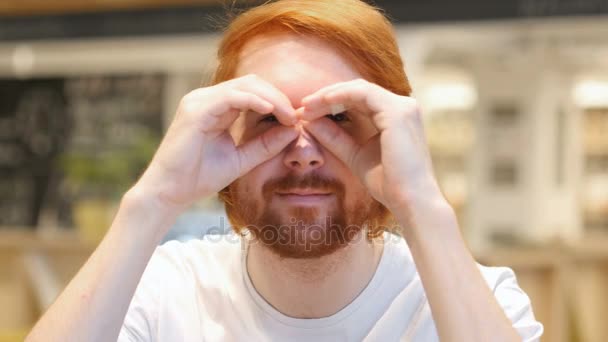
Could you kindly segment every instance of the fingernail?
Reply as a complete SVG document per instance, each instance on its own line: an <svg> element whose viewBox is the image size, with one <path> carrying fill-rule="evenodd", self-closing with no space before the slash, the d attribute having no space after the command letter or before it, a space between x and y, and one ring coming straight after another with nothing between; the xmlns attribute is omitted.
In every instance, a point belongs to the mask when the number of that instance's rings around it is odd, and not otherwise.
<svg viewBox="0 0 608 342"><path fill-rule="evenodd" d="M342 104L332 104L331 107L331 114L334 115L339 114L345 111L345 106Z"/></svg>
<svg viewBox="0 0 608 342"><path fill-rule="evenodd" d="M310 115L314 114L314 110L313 110L309 108L305 107L305 109L303 111L302 116L303 118L310 117Z"/></svg>
<svg viewBox="0 0 608 342"><path fill-rule="evenodd" d="M297 116L297 112L295 110L291 109L289 110L287 110L286 113L289 118L289 124L292 125L296 124L298 120Z"/></svg>
<svg viewBox="0 0 608 342"><path fill-rule="evenodd" d="M305 108L303 107L298 108L295 112L296 119L298 120L298 121L302 119L302 115L304 114Z"/></svg>

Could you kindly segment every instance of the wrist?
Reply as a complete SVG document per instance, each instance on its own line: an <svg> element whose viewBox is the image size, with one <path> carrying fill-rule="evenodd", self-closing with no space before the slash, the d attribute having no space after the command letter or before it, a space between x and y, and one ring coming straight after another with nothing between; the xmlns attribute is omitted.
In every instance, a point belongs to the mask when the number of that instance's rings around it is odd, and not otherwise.
<svg viewBox="0 0 608 342"><path fill-rule="evenodd" d="M458 222L454 210L443 196L426 196L423 198L412 200L402 208L394 211L397 220L403 228L403 232L404 237L428 233L434 235L448 233L454 231L458 231Z"/></svg>
<svg viewBox="0 0 608 342"><path fill-rule="evenodd" d="M124 195L122 201L127 204L142 208L146 208L150 210L155 210L161 215L170 217L173 216L175 217L185 210L184 206L168 199L163 194L159 187L153 187L143 183L140 181L128 190Z"/></svg>
<svg viewBox="0 0 608 342"><path fill-rule="evenodd" d="M177 206L167 204L162 201L152 192L148 191L142 187L134 186L123 195L120 205L118 215L124 216L124 218L130 221L136 221L139 228L158 235L161 239L171 227L182 210Z"/></svg>

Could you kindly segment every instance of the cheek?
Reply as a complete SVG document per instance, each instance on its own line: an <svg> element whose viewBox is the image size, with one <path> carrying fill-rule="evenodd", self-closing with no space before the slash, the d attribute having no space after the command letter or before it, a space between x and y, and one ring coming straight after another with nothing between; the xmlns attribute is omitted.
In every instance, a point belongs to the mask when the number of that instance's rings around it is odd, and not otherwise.
<svg viewBox="0 0 608 342"><path fill-rule="evenodd" d="M237 193L237 195L241 202L249 202L253 200L256 202L262 198L261 193L261 188L262 182L259 178L259 174L256 174L253 169L252 171L240 178L237 183L235 188Z"/></svg>
<svg viewBox="0 0 608 342"><path fill-rule="evenodd" d="M263 200L262 188L265 183L274 178L279 176L280 172L280 167L283 165L281 161L281 154L280 154L260 164L239 179L236 189L242 196L246 196L248 199Z"/></svg>
<svg viewBox="0 0 608 342"><path fill-rule="evenodd" d="M230 134L235 142L237 146L242 144L254 138L265 131L263 125L256 125L255 119L251 117L251 113L244 114L242 113L235 121L230 128Z"/></svg>
<svg viewBox="0 0 608 342"><path fill-rule="evenodd" d="M349 183L346 185L345 204L348 208L352 208L362 202L368 202L371 198L371 196L363 184L359 180L358 178L349 179Z"/></svg>
<svg viewBox="0 0 608 342"><path fill-rule="evenodd" d="M360 144L363 144L369 140L370 138L379 133L372 121L372 119L366 116L364 116L357 120L350 131L347 132Z"/></svg>
<svg viewBox="0 0 608 342"><path fill-rule="evenodd" d="M350 169L341 161L328 151L325 151L325 167L331 170L331 174L337 177L343 183L345 190L345 205L350 208L357 202L363 199L365 199L371 196L363 184L356 175L354 175Z"/></svg>
<svg viewBox="0 0 608 342"><path fill-rule="evenodd" d="M242 121L242 128L240 138L237 143L241 144L248 141L253 139L268 130L280 124L276 123L256 123L256 119L250 118L250 119Z"/></svg>

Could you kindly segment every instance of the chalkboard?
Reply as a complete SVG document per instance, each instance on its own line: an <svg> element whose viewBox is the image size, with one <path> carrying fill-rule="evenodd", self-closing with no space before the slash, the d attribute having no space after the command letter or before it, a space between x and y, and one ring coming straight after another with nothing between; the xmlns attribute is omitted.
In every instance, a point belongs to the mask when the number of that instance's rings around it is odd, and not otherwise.
<svg viewBox="0 0 608 342"><path fill-rule="evenodd" d="M162 128L163 91L165 76L160 74L149 75L89 76L70 78L19 80L8 79L0 80L0 171L0 226L36 226L41 212L45 208L60 211L59 217L69 219L70 202L78 199L79 194L69 193L69 189L64 186L66 173L63 161L66 155L78 155L87 157L104 156L114 156L128 150L137 143L136 139L144 135L154 140L160 140ZM131 168L141 168L141 165L131 165L128 158L124 163L124 169L131 172ZM133 172L129 177L134 178L137 173ZM93 188L89 183L85 189Z"/></svg>
<svg viewBox="0 0 608 342"><path fill-rule="evenodd" d="M41 79L37 80L0 80L0 152L0 225L34 225L46 191L53 161L64 146L66 137L69 133L69 120L66 108L66 99L63 90L65 81L58 79Z"/></svg>
<svg viewBox="0 0 608 342"><path fill-rule="evenodd" d="M74 130L70 138L69 149L92 153L102 153L111 150L118 150L133 143L133 138L141 131L152 131L159 134L162 129L162 101L164 77L160 75L139 75L137 76L88 77L66 80L65 90L69 100L69 110L74 121Z"/></svg>

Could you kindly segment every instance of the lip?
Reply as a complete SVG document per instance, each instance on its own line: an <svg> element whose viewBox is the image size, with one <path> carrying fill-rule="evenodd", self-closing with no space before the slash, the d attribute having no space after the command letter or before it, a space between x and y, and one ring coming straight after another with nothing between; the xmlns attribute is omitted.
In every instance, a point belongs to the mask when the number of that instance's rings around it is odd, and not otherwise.
<svg viewBox="0 0 608 342"><path fill-rule="evenodd" d="M292 190L281 192L277 192L278 195L285 196L293 195L302 196L324 196L329 195L332 193L313 189L292 189Z"/></svg>
<svg viewBox="0 0 608 342"><path fill-rule="evenodd" d="M323 203L332 198L332 193L326 192L322 192L318 190L310 190L299 189L297 190L291 190L286 192L276 193L281 200L290 204L297 205L318 205Z"/></svg>

